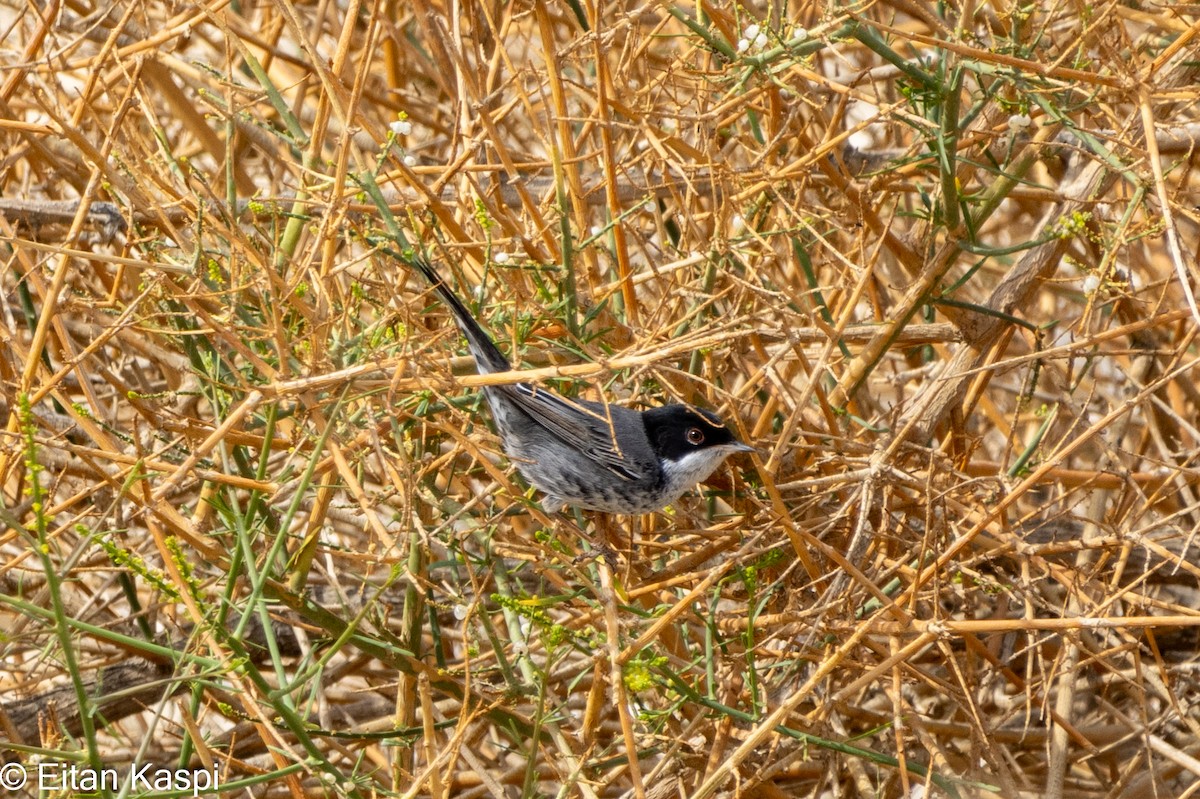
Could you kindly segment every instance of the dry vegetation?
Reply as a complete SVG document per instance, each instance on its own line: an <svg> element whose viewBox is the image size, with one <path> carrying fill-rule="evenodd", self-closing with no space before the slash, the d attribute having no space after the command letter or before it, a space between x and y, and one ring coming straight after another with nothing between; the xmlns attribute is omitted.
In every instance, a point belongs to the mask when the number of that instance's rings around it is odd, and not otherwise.
<svg viewBox="0 0 1200 799"><path fill-rule="evenodd" d="M1196 7L1107 3L819 4L488 2L19 3L0 7L0 228L3 290L0 588L0 746L9 760L121 767L132 762L216 768L228 796L943 796L1155 797L1195 795L1200 781L1197 429L1195 266ZM402 260L409 247L430 254L532 377L565 392L603 391L634 407L680 399L719 410L760 453L736 459L670 512L642 519L547 518L502 458L452 322ZM617 560L579 559L604 539Z"/></svg>

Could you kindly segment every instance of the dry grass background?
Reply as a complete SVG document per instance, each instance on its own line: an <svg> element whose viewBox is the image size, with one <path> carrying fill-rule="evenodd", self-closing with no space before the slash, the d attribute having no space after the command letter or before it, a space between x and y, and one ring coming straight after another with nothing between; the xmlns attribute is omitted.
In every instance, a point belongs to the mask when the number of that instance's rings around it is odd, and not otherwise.
<svg viewBox="0 0 1200 799"><path fill-rule="evenodd" d="M1196 315L1187 307L1197 248L1195 7L1106 3L819 4L482 2L8 3L0 11L0 166L5 436L0 440L3 750L9 758L115 766L131 762L217 767L228 796L1191 796L1200 784L1198 686ZM760 453L736 459L670 513L640 520L546 519L501 459L453 324L396 255L407 245L429 253L533 377L569 392L602 390L635 407L679 399L718 409ZM616 566L576 559L604 535L620 553Z"/></svg>

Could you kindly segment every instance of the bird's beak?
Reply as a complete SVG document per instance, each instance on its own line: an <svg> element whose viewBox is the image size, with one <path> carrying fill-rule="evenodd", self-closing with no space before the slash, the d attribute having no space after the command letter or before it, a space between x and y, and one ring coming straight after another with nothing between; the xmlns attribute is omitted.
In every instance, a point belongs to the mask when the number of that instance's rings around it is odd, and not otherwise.
<svg viewBox="0 0 1200 799"><path fill-rule="evenodd" d="M730 445L732 452L751 452L749 453L757 452L756 448L739 441Z"/></svg>

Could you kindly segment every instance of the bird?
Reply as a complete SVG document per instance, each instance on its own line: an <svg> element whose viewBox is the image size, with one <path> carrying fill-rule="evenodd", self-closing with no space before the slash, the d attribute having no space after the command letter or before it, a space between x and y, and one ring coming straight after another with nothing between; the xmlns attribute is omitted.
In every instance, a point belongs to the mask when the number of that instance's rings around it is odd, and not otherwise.
<svg viewBox="0 0 1200 799"><path fill-rule="evenodd" d="M606 402L567 398L538 385L523 382L482 387L505 453L528 482L543 493L542 507L550 513L569 507L625 515L639 515L662 510L707 477L733 453L756 451L739 440L715 413L685 404L668 404L641 411ZM451 312L481 375L510 371L512 364L462 301L425 257L408 258Z"/></svg>

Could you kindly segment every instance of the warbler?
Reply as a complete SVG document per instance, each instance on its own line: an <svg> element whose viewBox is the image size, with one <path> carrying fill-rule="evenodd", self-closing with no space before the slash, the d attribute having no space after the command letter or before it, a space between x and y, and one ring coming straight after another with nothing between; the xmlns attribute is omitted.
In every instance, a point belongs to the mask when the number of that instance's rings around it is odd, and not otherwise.
<svg viewBox="0 0 1200 799"><path fill-rule="evenodd" d="M755 451L738 440L714 413L678 403L640 411L604 402L570 399L534 384L520 383L483 387L504 451L529 483L546 494L541 503L548 512L557 512L565 506L628 515L654 512L670 504L709 475L732 453ZM481 375L511 370L511 364L478 321L427 260L416 258L410 263L421 272L452 313Z"/></svg>

